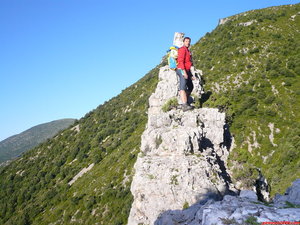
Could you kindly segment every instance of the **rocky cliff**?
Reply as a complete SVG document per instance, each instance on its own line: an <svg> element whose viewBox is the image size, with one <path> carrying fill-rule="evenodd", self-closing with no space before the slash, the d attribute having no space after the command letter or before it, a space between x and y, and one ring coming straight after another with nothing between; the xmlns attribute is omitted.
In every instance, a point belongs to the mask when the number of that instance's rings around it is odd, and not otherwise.
<svg viewBox="0 0 300 225"><path fill-rule="evenodd" d="M166 66L161 68L159 74L159 82L155 92L151 96L149 100L148 122L147 127L142 136L141 148L141 152L134 167L135 173L131 187L131 191L134 197L134 201L130 213L128 224L153 224L161 214L168 210L182 209L192 205L208 196L214 196L215 199L226 193L230 192L230 178L226 170L226 161L231 140L226 138L226 133L225 114L220 112L216 109L205 108L184 112L180 109L173 109L167 112L162 112L162 107L169 99L176 98L180 101L178 94L177 74ZM201 71L196 71L196 75L198 79L194 80L194 87L193 95L198 97L201 92L200 77Z"/></svg>
<svg viewBox="0 0 300 225"><path fill-rule="evenodd" d="M298 206L300 199L299 179L289 191L285 195L276 197L273 205L267 205L257 200L260 193L248 190L239 191L234 188L227 170L227 158L233 144L233 139L225 122L225 114L213 108L202 108L184 112L178 106L167 112L162 111L163 106L171 99L177 98L180 103L178 92L178 83L176 73L165 66L160 69L159 80L156 90L149 98L148 123L142 136L141 149L134 167L135 173L131 186L131 190L134 199L128 220L128 225L149 224L163 225L188 224L201 224L205 225L216 224L238 224L248 222L255 223L273 221L295 221L300 220L300 210ZM195 87L192 95L196 98L202 93L201 80L201 71L195 70L196 78L193 82ZM294 208L286 209L293 206Z"/></svg>

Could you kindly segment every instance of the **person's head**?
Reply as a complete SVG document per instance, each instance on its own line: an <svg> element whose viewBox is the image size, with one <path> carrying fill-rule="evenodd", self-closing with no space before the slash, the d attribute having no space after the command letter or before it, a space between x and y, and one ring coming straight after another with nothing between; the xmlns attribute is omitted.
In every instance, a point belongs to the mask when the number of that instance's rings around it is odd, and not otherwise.
<svg viewBox="0 0 300 225"><path fill-rule="evenodd" d="M191 38L187 37L186 36L183 40L183 45L187 47L189 47L190 46Z"/></svg>

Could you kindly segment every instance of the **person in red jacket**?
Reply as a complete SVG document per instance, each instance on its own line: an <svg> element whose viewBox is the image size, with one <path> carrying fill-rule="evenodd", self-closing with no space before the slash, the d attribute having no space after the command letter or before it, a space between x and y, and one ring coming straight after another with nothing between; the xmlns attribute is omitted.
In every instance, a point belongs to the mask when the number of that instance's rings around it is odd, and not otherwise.
<svg viewBox="0 0 300 225"><path fill-rule="evenodd" d="M183 41L183 46L178 50L177 67L176 72L179 77L179 91L182 103L182 107L183 111L190 110L194 108L188 104L188 99L192 91L194 86L193 85L192 78L193 76L190 69L193 64L192 62L192 58L191 53L189 50L191 40L189 37L185 37Z"/></svg>

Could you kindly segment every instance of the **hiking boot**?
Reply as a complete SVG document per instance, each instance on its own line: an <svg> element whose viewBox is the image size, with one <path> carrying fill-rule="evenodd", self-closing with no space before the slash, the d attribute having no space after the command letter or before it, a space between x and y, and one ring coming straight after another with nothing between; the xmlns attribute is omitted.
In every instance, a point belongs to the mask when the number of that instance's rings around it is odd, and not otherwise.
<svg viewBox="0 0 300 225"><path fill-rule="evenodd" d="M190 110L194 109L193 108L193 107L187 104L182 104L182 109L184 112Z"/></svg>

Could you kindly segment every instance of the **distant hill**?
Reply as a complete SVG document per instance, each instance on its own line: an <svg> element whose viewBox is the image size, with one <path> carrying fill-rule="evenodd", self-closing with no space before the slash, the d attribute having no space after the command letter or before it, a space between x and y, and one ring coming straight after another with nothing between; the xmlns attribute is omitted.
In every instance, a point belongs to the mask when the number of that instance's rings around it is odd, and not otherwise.
<svg viewBox="0 0 300 225"><path fill-rule="evenodd" d="M0 142L0 163L10 160L18 156L24 152L33 148L44 141L55 136L58 132L68 127L75 122L75 119L62 119L38 125L31 128L19 134L10 137Z"/></svg>

